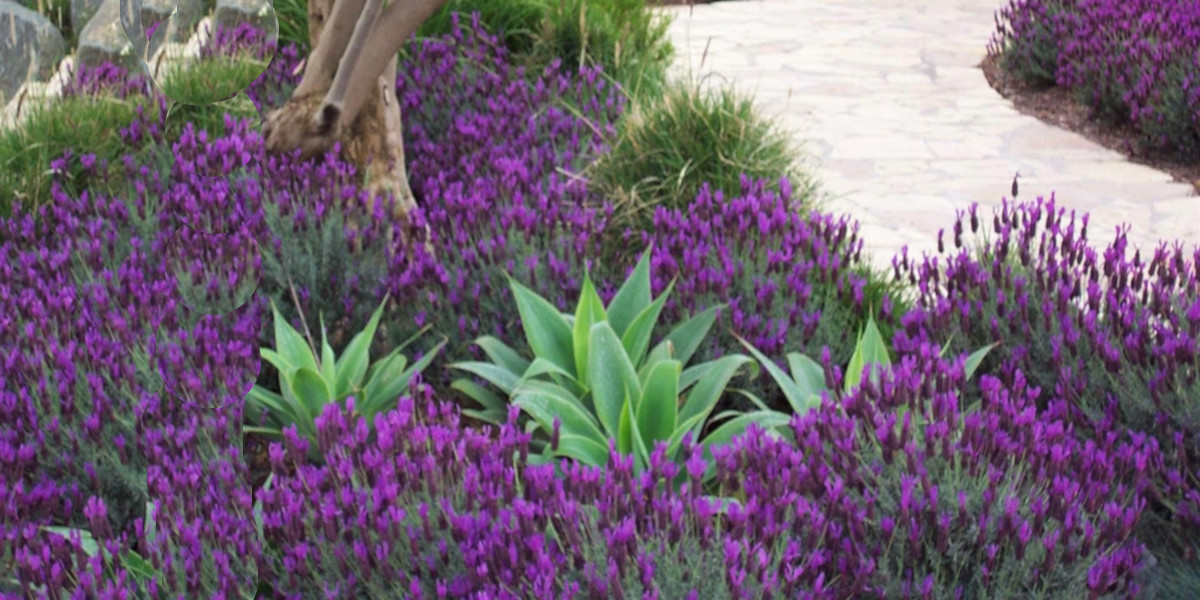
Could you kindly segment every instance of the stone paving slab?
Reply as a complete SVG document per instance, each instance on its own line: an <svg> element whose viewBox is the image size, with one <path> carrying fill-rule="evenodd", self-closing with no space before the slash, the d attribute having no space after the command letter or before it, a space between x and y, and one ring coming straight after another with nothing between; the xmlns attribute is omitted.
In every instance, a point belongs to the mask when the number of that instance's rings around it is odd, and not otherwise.
<svg viewBox="0 0 1200 600"><path fill-rule="evenodd" d="M1139 247L1154 246L1159 239L1178 239L1190 245L1200 243L1200 201L1191 185L1173 182L1168 174L1127 161L1121 154L1021 113L989 86L979 66L994 28L994 14L1004 0L927 0L917 3L886 0L733 0L714 4L661 8L675 16L669 34L677 50L676 73L705 79L705 85L730 83L755 97L761 109L791 129L811 157L831 210L850 213L861 221L865 243L878 265L889 265L893 254L907 244L910 254L935 250L938 230L952 227L956 211L972 204L997 205L1009 195L1013 173L1020 171L1020 200L1055 194L1058 205L1091 213L1095 241L1107 244L1108 233L1121 223L1132 224L1131 241Z"/></svg>

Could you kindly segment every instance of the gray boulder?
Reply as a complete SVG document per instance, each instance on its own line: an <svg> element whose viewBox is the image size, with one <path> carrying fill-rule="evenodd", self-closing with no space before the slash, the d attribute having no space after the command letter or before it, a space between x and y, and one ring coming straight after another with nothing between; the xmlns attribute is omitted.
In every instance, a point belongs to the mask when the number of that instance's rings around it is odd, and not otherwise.
<svg viewBox="0 0 1200 600"><path fill-rule="evenodd" d="M73 28L77 31L82 30L100 8L103 0L70 0L70 22Z"/></svg>
<svg viewBox="0 0 1200 600"><path fill-rule="evenodd" d="M137 38L132 42L122 26L121 20L122 0L103 0L100 7L79 34L76 55L77 63L81 65L96 66L106 62L111 62L131 70L139 68L141 61L139 57L140 51L144 49L144 45L134 46Z"/></svg>
<svg viewBox="0 0 1200 600"><path fill-rule="evenodd" d="M0 104L6 103L27 80L45 81L51 77L58 62L66 53L66 44L61 34L49 20L36 12L14 2L0 1L0 48Z"/></svg>
<svg viewBox="0 0 1200 600"><path fill-rule="evenodd" d="M93 65L108 61L130 68L136 67L139 56L142 60L153 55L162 44L169 42L185 42L191 35L204 12L204 0L103 0L100 8L84 28L79 37L78 59L82 64ZM146 39L145 28L158 25L151 39ZM177 8L176 14L170 14Z"/></svg>
<svg viewBox="0 0 1200 600"><path fill-rule="evenodd" d="M228 29L233 28L242 23L248 23L257 28L266 32L270 35L275 35L278 26L273 8L268 0L217 0L214 16L214 27L221 26Z"/></svg>

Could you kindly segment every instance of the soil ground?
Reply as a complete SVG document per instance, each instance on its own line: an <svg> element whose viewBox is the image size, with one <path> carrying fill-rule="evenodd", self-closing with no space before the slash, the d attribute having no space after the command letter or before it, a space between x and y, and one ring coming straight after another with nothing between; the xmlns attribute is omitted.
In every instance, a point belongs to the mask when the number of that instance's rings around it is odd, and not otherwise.
<svg viewBox="0 0 1200 600"><path fill-rule="evenodd" d="M990 85L1006 98L1021 112L1035 117L1047 123L1079 134L1105 147L1122 153L1132 162L1146 165L1170 174L1177 181L1192 184L1200 193L1200 161L1188 161L1161 151L1141 149L1139 142L1140 134L1130 123L1115 123L1095 118L1088 107L1075 101L1068 90L1054 86L1046 87L1033 86L1007 73L1000 67L998 57L988 57L982 62L981 67Z"/></svg>

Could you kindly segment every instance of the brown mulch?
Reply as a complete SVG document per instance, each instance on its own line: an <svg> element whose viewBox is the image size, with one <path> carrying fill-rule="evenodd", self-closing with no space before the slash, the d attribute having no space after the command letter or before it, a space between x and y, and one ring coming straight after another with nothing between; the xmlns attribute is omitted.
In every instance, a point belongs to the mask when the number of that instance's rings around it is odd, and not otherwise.
<svg viewBox="0 0 1200 600"><path fill-rule="evenodd" d="M1052 125L1077 133L1105 147L1122 153L1132 162L1149 166L1172 175L1176 181L1191 183L1200 194L1200 161L1188 161L1161 151L1146 150L1139 147L1140 134L1130 123L1114 123L1092 117L1090 108L1075 101L1068 90L1053 86L1046 88L1033 86L1007 73L999 66L999 58L988 56L980 66L990 85L1004 97L1011 100L1018 110Z"/></svg>

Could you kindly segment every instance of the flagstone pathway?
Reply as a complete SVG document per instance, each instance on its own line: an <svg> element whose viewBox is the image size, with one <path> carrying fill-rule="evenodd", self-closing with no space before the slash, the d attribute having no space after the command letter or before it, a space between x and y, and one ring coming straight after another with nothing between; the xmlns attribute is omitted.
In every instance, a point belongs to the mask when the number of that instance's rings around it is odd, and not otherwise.
<svg viewBox="0 0 1200 600"><path fill-rule="evenodd" d="M1173 182L1168 174L1127 161L1121 154L1021 113L989 86L980 68L1002 0L732 0L707 5L662 8L676 14L669 33L677 49L676 70L730 84L753 95L764 112L780 119L804 144L833 211L850 213L862 222L862 235L877 264L890 266L891 256L906 244L911 254L935 250L938 231L952 227L956 211L976 202L989 207L1010 196L1013 173L1020 172L1019 200L1054 195L1061 206L1091 213L1090 236L1096 244L1107 244L1119 223L1132 224L1131 241L1144 249L1162 238L1200 244L1200 201L1191 185Z"/></svg>

